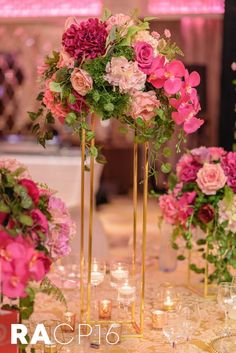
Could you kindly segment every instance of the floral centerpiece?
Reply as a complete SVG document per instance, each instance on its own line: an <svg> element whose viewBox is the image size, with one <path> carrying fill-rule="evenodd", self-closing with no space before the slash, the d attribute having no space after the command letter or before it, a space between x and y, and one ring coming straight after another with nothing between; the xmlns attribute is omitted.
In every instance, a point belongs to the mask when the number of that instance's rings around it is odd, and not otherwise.
<svg viewBox="0 0 236 353"><path fill-rule="evenodd" d="M41 185L34 182L31 178L26 168L15 160L11 159L0 159L0 242L1 296L12 299L19 299L19 305L17 309L19 310L21 319L28 319L33 312L35 294L39 291L50 294L55 294L57 298L65 302L63 295L50 281L46 276L49 273L52 263L61 257L69 254L70 250L70 239L75 233L75 226L69 215L68 211L63 201L56 197L54 193L45 185Z"/></svg>
<svg viewBox="0 0 236 353"><path fill-rule="evenodd" d="M163 35L155 31L151 32L149 26L149 19L140 20L136 14L129 16L122 14L112 15L107 9L101 20L93 18L80 22L75 18L69 18L66 22L61 41L61 49L46 57L44 65L39 68L39 73L42 83L42 90L38 96L41 105L38 112L28 112L34 123L33 131L37 134L40 143L45 144L45 140L52 138L52 133L47 130L47 125L54 124L56 120L62 124L70 126L77 132L85 129L88 143L94 136L85 119L89 113L93 113L102 120L113 118L119 119L124 125L123 131L129 127L136 131L136 141L141 143L146 141L151 142L154 151L158 150L163 144L169 140L176 126L183 127L178 135L180 141L184 140L184 135L195 132L203 123L202 119L197 118L200 106L196 89L200 82L200 78L197 72L189 73L182 61L176 58L183 53L170 39L171 33L166 29ZM99 159L97 147L91 146L90 153ZM164 171L169 171L169 165L165 165ZM167 156L171 152L165 150Z"/></svg>
<svg viewBox="0 0 236 353"><path fill-rule="evenodd" d="M173 225L173 245L177 250L179 247L178 242L179 236L185 240L187 249L192 249L195 243L203 258L213 265L213 269L209 275L209 281L229 281L231 278L231 270L236 268L236 160L236 152L226 152L223 148L212 147L208 148L204 147L200 147L192 150L182 156L177 165L176 170L176 176L171 178L169 189L169 193L160 197L160 206L164 219ZM204 273L205 268L199 267L198 264L191 263L190 268L197 273ZM197 238L195 230L200 227L202 236ZM178 256L181 261L185 259L184 253Z"/></svg>

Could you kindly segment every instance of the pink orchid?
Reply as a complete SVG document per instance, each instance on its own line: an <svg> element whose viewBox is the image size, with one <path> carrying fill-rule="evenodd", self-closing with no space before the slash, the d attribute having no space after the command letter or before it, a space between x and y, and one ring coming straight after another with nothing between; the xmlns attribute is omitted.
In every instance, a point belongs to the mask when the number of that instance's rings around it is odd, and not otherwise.
<svg viewBox="0 0 236 353"><path fill-rule="evenodd" d="M182 86L182 82L181 78L185 75L185 69L184 65L181 61L177 60L174 60L168 63L167 63L161 67L155 69L151 75L148 81L156 88L160 88L164 87L164 89L166 93L171 95L175 94L180 90Z"/></svg>
<svg viewBox="0 0 236 353"><path fill-rule="evenodd" d="M200 83L200 74L199 76L198 72L194 71L189 74L188 70L186 68L184 78L184 83L183 88L185 89L187 93L191 94L192 89L193 87L197 87Z"/></svg>
<svg viewBox="0 0 236 353"><path fill-rule="evenodd" d="M31 279L37 281L41 281L49 271L51 265L51 261L50 260L46 255L41 252L36 252L34 251L30 259L29 266L29 270L31 277Z"/></svg>

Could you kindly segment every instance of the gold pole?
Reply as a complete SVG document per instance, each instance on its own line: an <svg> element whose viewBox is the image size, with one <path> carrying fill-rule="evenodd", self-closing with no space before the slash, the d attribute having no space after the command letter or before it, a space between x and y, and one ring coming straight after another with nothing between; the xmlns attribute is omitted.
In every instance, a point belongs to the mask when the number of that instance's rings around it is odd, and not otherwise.
<svg viewBox="0 0 236 353"><path fill-rule="evenodd" d="M91 313L91 272L92 256L92 252L93 230L93 222L94 200L94 163L95 161L94 156L91 155L90 158L90 199L89 220L89 228L88 249L88 277L87 298L87 321L89 322L91 318L90 319ZM94 132L95 128L95 117L92 113L91 118L91 131ZM94 137L91 141L91 147L92 149L95 145L95 140Z"/></svg>
<svg viewBox="0 0 236 353"><path fill-rule="evenodd" d="M145 292L145 283L146 261L146 248L147 226L147 212L148 190L148 184L149 158L149 146L148 142L145 142L144 147L144 175L143 196L143 219L142 240L142 268L141 289L141 297L140 318L140 332L142 335L144 328L144 314Z"/></svg>
<svg viewBox="0 0 236 353"><path fill-rule="evenodd" d="M83 281L84 271L84 202L85 180L85 142L86 144L85 137L85 129L82 129L81 138L81 202L80 223L80 312L81 318L82 320L84 309L84 285Z"/></svg>
<svg viewBox="0 0 236 353"><path fill-rule="evenodd" d="M209 252L208 242L207 244L206 242L206 251L205 266L204 281L204 297L207 297L208 295L208 263L207 259Z"/></svg>
<svg viewBox="0 0 236 353"><path fill-rule="evenodd" d="M137 143L134 142L133 151L133 247L132 262L132 266L133 276L137 275L136 274L136 259L137 239L137 208L138 188L138 147ZM132 306L132 319L134 322L135 318L135 301Z"/></svg>

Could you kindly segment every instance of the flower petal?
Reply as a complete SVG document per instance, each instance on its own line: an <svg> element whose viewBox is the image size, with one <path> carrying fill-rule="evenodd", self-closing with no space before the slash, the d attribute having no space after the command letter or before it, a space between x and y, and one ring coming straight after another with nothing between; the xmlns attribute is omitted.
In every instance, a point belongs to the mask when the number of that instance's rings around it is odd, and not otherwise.
<svg viewBox="0 0 236 353"><path fill-rule="evenodd" d="M170 95L175 94L179 91L182 85L182 83L181 79L177 78L170 78L168 79L167 79L164 85L165 92Z"/></svg>
<svg viewBox="0 0 236 353"><path fill-rule="evenodd" d="M195 117L191 117L184 122L184 126L183 127L185 132L188 134L194 133L196 131L203 125L204 121L203 119L199 119Z"/></svg>

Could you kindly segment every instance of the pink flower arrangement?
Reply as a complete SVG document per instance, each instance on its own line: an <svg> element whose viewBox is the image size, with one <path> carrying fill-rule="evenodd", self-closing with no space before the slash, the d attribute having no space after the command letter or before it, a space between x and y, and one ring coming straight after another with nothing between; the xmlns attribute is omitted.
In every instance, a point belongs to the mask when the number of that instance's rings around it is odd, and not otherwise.
<svg viewBox="0 0 236 353"><path fill-rule="evenodd" d="M14 160L6 160L0 159L0 166L1 189L0 193L1 205L3 210L0 214L0 266L2 274L2 294L10 298L19 298L27 296L26 290L31 285L32 281L41 282L50 270L52 262L63 256L67 255L70 251L70 247L69 243L71 238L75 233L75 226L69 215L68 211L64 203L60 199L56 198L50 190L35 183L28 175L26 168ZM10 185L8 180L11 180Z"/></svg>
<svg viewBox="0 0 236 353"><path fill-rule="evenodd" d="M172 178L172 182L167 194L160 196L159 200L159 204L162 216L164 220L173 225L173 240L176 250L179 247L178 242L179 237L183 237L186 243L187 250L198 247L199 253L203 259L211 263L212 272L208 274L209 276L209 282L215 281L219 282L231 279L231 274L232 268L236 269L235 256L236 218L236 152L226 152L223 148L215 147L201 147L192 150L182 156L177 164L176 168L177 172L176 179ZM192 263L189 268L197 273L204 273L197 263ZM179 258L182 261L185 257L185 252L182 246ZM196 239L195 235L199 227L202 235Z"/></svg>
<svg viewBox="0 0 236 353"><path fill-rule="evenodd" d="M105 11L102 20L91 18L81 22L77 18L70 17L66 22L62 36L60 52L54 51L51 57L47 56L45 63L39 71L45 86L38 100L42 99L42 105L37 114L31 112L31 117L37 125L36 120L49 112L62 123L70 126L80 133L83 125L81 122L87 113L91 112L103 120L115 118L130 128L135 129L140 141L160 142L151 144L152 146L161 146L170 136L170 130L174 131L175 124L187 134L191 134L199 129L203 122L198 116L200 108L196 87L200 84L200 75L196 72L188 73L182 61L176 58L182 51L171 43L171 33L167 28L162 35L155 31L151 32L148 20L141 21L136 15L130 16L121 13L113 15L109 11ZM140 116L144 123L141 129L137 129L137 110L141 111ZM136 104L137 100L142 101L139 110ZM165 135L160 140L159 131L163 131ZM40 134L40 142L44 142L42 134ZM45 133L44 138L49 139L49 134ZM170 127L167 132L166 125ZM146 101L147 107L143 107ZM136 97L136 102L132 101Z"/></svg>

